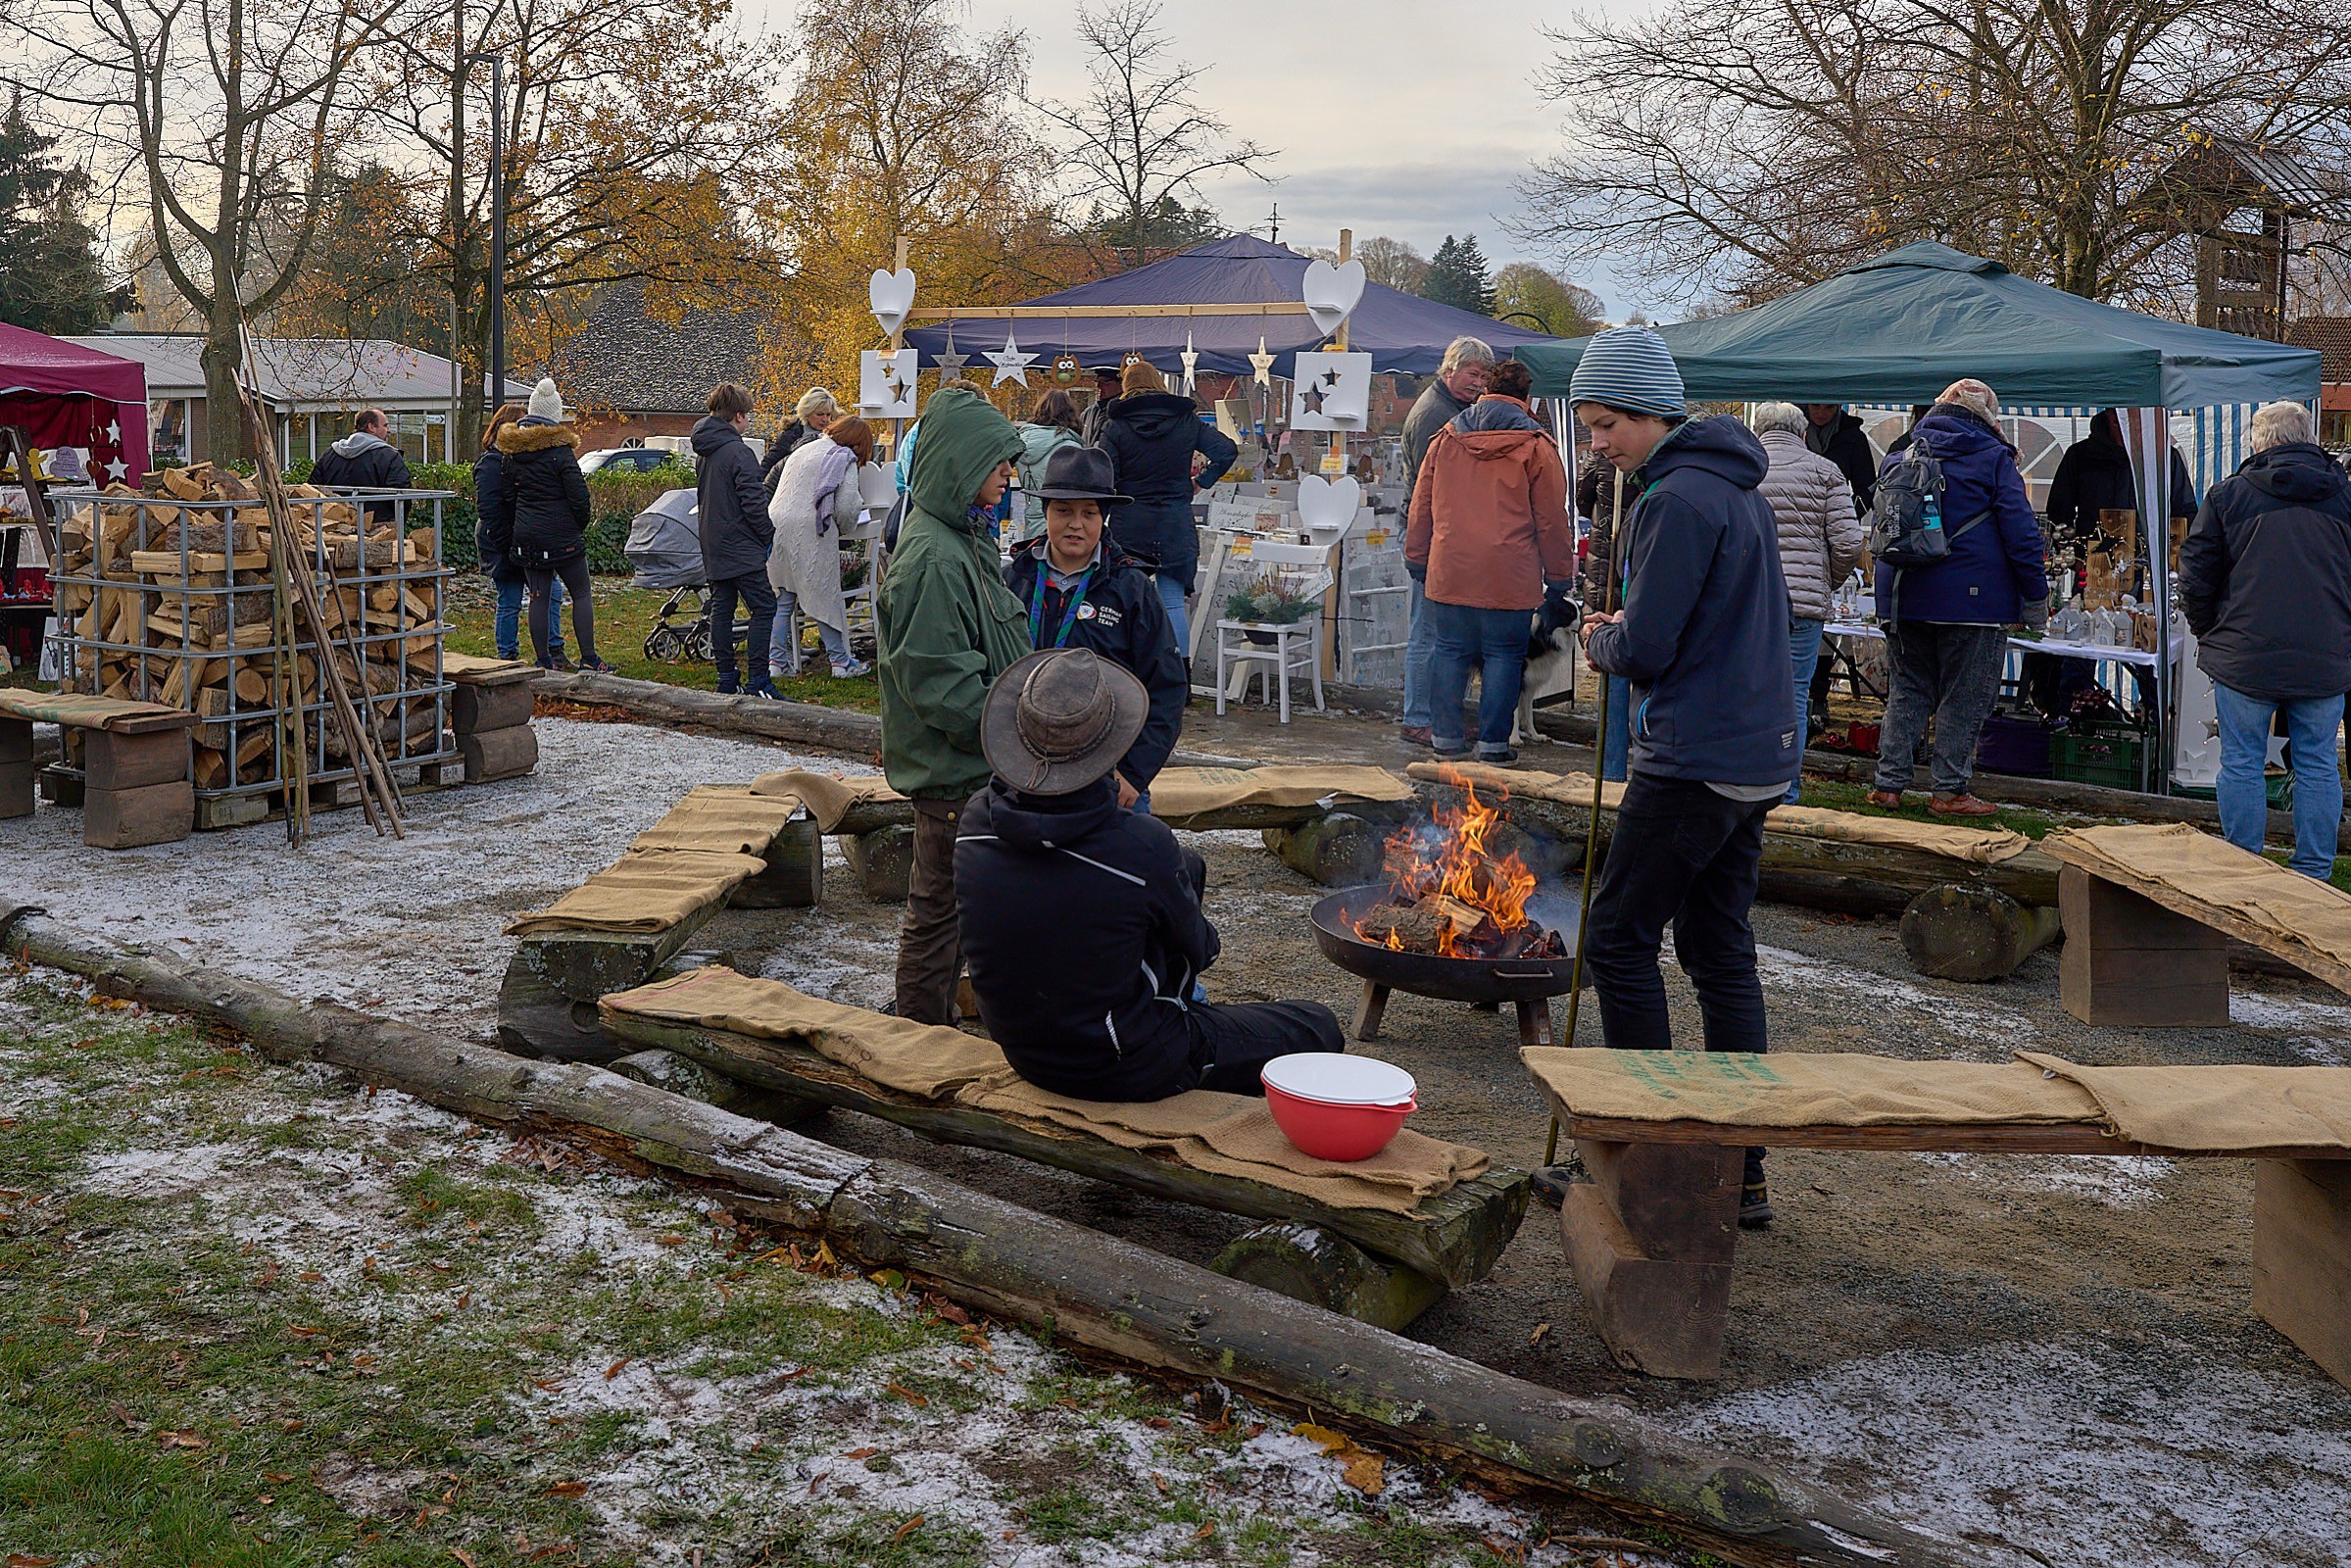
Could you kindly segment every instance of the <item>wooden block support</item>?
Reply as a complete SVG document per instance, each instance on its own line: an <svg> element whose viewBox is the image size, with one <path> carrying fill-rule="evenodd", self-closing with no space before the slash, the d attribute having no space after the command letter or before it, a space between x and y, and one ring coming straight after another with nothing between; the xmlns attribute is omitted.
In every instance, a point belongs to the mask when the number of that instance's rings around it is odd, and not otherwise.
<svg viewBox="0 0 2351 1568"><path fill-rule="evenodd" d="M762 908L785 907L812 907L821 901L823 861L822 842L814 819L804 811L782 826L764 854L768 869L738 885L728 900L730 906Z"/></svg>
<svg viewBox="0 0 2351 1568"><path fill-rule="evenodd" d="M510 683L496 686L458 685L452 695L452 714L454 726L460 734L487 731L528 725L533 715L533 689L526 683Z"/></svg>
<svg viewBox="0 0 2351 1568"><path fill-rule="evenodd" d="M1298 1220L1263 1225L1239 1237L1206 1265L1212 1270L1392 1331L1401 1330L1444 1297L1445 1283L1406 1266L1377 1257L1338 1234Z"/></svg>
<svg viewBox="0 0 2351 1568"><path fill-rule="evenodd" d="M263 792L245 794L209 796L196 801L194 825L198 831L218 831L256 824L269 819L271 814L270 797Z"/></svg>
<svg viewBox="0 0 2351 1568"><path fill-rule="evenodd" d="M36 808L35 765L28 760L14 761L0 761L0 819L32 815Z"/></svg>
<svg viewBox="0 0 2351 1568"><path fill-rule="evenodd" d="M0 714L0 764L29 763L33 756L33 729L31 720Z"/></svg>
<svg viewBox="0 0 2351 1568"><path fill-rule="evenodd" d="M1578 1140L1579 1152L1592 1180L1571 1186L1560 1215L1569 1264L1604 1344L1625 1367L1655 1376L1707 1380L1718 1376L1727 1323L1743 1153L1737 1146L1619 1144Z"/></svg>
<svg viewBox="0 0 2351 1568"><path fill-rule="evenodd" d="M2255 1224L2252 1258L2254 1309L2338 1382L2351 1387L2351 1160L2259 1160L2255 1162Z"/></svg>
<svg viewBox="0 0 2351 1568"><path fill-rule="evenodd" d="M148 734L120 734L103 729L91 729L86 732L83 763L86 787L91 791L124 791L187 780L190 768L190 743L184 729Z"/></svg>
<svg viewBox="0 0 2351 1568"><path fill-rule="evenodd" d="M2139 894L2068 863L2059 874L2059 906L2066 942L2060 959L2060 1004L2079 1021L2095 1026L2159 1027L2215 1027L2229 1024L2228 938L2224 932L2165 907Z"/></svg>
<svg viewBox="0 0 2351 1568"><path fill-rule="evenodd" d="M465 781L469 784L524 775L534 771L539 753L535 735L528 723L506 728L458 734L458 746L465 766Z"/></svg>
<svg viewBox="0 0 2351 1568"><path fill-rule="evenodd" d="M70 770L65 765L52 763L40 769L37 780L40 796L54 805L77 808L82 806L85 792L83 779L78 772Z"/></svg>
<svg viewBox="0 0 2351 1568"><path fill-rule="evenodd" d="M84 844L105 849L122 849L179 841L190 836L196 811L193 786L184 779L127 789L87 788L83 805Z"/></svg>
<svg viewBox="0 0 2351 1568"><path fill-rule="evenodd" d="M911 826L891 825L843 839L846 856L865 897L879 903L904 903L908 896L915 832Z"/></svg>

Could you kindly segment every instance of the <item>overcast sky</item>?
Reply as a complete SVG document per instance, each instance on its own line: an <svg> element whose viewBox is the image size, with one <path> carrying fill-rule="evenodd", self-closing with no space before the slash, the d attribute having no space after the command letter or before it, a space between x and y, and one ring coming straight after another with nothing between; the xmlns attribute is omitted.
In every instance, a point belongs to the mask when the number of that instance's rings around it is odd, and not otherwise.
<svg viewBox="0 0 2351 1568"><path fill-rule="evenodd" d="M1511 182L1533 159L1559 148L1558 116L1535 91L1533 75L1550 53L1540 28L1566 23L1573 8L1562 0L1484 0L1473 6L1433 5L1430 0L1171 0L1160 19L1182 60L1206 67L1200 95L1235 131L1281 150L1266 166L1273 182L1225 177L1203 187L1227 224L1264 232L1268 214L1279 203L1282 242L1299 247L1335 245L1340 227L1352 227L1358 240L1386 232L1431 253L1446 234L1476 233L1491 263L1548 259L1529 253L1503 231L1499 220L1517 208ZM1072 0L968 0L971 24L984 29L1009 22L1029 34L1035 96L1071 98L1083 90L1086 58L1074 35ZM1618 317L1643 302L1639 292L1608 276L1583 276ZM796 12L793 0L744 0L748 19L788 28ZM1630 9L1639 0L1605 0L1600 9Z"/></svg>

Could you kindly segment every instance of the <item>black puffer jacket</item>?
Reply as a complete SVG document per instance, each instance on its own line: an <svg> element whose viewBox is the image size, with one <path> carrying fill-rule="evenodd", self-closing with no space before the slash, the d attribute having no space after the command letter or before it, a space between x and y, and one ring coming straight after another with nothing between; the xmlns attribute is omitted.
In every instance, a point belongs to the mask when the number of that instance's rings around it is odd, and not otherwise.
<svg viewBox="0 0 2351 1568"><path fill-rule="evenodd" d="M1194 875L1171 829L1150 815L1120 809L1108 778L1068 796L1033 797L1010 791L998 779L972 797L959 821L954 870L962 949L987 1031L1022 1079L1054 1093L1091 1100L1159 1100L1196 1086L1209 1054L1186 1010L1194 980L1217 956L1219 941L1200 906Z"/></svg>
<svg viewBox="0 0 2351 1568"><path fill-rule="evenodd" d="M474 465L474 492L477 514L476 551L481 570L502 581L520 576L520 566L510 559L514 518L514 503L510 459L503 453L494 449L483 453Z"/></svg>
<svg viewBox="0 0 2351 1568"><path fill-rule="evenodd" d="M774 533L757 458L732 422L708 415L695 424L689 439L696 455L700 537L708 579L712 582L757 575L763 581Z"/></svg>
<svg viewBox="0 0 2351 1568"><path fill-rule="evenodd" d="M1192 509L1195 491L1210 488L1239 456L1235 442L1199 418L1196 401L1169 393L1151 392L1119 398L1107 406L1100 446L1112 457L1118 490L1134 499L1114 510L1112 524L1126 547L1163 574L1172 574L1189 588L1197 565L1198 544ZM1207 460L1196 482L1192 459L1197 451Z"/></svg>
<svg viewBox="0 0 2351 1568"><path fill-rule="evenodd" d="M2247 696L2272 701L2336 697L2351 690L2351 479L2315 444L2288 443L2255 454L2233 475L2214 485L2181 550L2179 600L2197 643L2197 663L2216 683Z"/></svg>
<svg viewBox="0 0 2351 1568"><path fill-rule="evenodd" d="M582 555L592 518L589 492L576 456L577 435L568 427L532 416L500 430L496 445L508 460L506 467L512 490L512 522L509 561L523 569L549 569Z"/></svg>
<svg viewBox="0 0 2351 1568"><path fill-rule="evenodd" d="M1175 748L1189 692L1189 677L1160 598L1139 564L1105 533L1100 559L1063 646L1087 648L1128 670L1143 683L1150 697L1150 712L1144 727L1117 768L1138 791L1147 790ZM1040 607L1037 582L1045 573L1046 541L1037 539L1018 551L1004 573L1007 585L1030 614L1030 638L1035 648L1053 647L1069 611L1069 595L1046 586Z"/></svg>

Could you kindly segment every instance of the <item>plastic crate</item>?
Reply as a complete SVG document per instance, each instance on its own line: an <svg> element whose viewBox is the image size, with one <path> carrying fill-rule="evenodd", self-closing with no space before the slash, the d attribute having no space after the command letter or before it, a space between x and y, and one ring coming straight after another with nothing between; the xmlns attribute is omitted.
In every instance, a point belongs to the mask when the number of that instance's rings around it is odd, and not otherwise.
<svg viewBox="0 0 2351 1568"><path fill-rule="evenodd" d="M1987 718L1979 742L1976 766L1981 770L2025 777L2050 777L2051 768L2051 727L2040 719L1995 713Z"/></svg>
<svg viewBox="0 0 2351 1568"><path fill-rule="evenodd" d="M2141 788L2145 737L2127 727L2098 725L2082 731L2054 733L2050 740L2052 776L2061 780L2134 791Z"/></svg>
<svg viewBox="0 0 2351 1568"><path fill-rule="evenodd" d="M2275 810L2291 811L2294 797L2293 774L2283 770L2265 771L2265 784L2268 808ZM2178 786L2172 791L2177 796L2214 802L2217 798L2217 791L2213 787Z"/></svg>

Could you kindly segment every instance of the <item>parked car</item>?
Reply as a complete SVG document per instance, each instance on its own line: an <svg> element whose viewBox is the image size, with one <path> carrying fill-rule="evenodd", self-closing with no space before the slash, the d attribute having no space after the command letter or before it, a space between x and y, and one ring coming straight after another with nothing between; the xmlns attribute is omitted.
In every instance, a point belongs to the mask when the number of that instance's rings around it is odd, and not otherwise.
<svg viewBox="0 0 2351 1568"><path fill-rule="evenodd" d="M583 474L592 475L601 471L623 472L632 471L645 472L669 465L691 469L691 462L680 454L663 449L638 446L597 450L582 455L578 461Z"/></svg>

